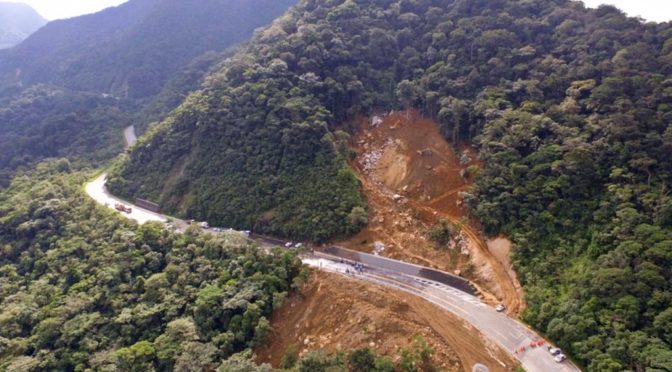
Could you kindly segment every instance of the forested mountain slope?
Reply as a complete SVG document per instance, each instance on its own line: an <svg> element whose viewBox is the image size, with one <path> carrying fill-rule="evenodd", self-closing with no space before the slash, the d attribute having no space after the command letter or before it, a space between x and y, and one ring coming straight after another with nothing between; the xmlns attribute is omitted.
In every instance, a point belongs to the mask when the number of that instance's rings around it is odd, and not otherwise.
<svg viewBox="0 0 672 372"><path fill-rule="evenodd" d="M104 98L97 94L91 94L42 85L25 90L19 97L0 107L0 189L9 186L11 170L33 164L43 158L67 156L94 164L98 164L115 156L123 149L123 140L120 134L124 127L132 124L131 116L125 112L117 100L110 98Z"/></svg>
<svg viewBox="0 0 672 372"><path fill-rule="evenodd" d="M253 228L277 234L320 240L356 231L360 224L358 186L345 163L347 135L342 124L358 114L411 105L440 120L444 134L452 141L470 140L479 146L485 164L474 195L467 200L490 234L508 233L517 245L515 259L528 293L526 320L558 342L590 370L663 370L672 364L672 288L670 266L672 262L672 202L668 188L672 181L672 128L672 24L643 23L606 5L591 11L578 2L566 0L304 0L208 79L202 92L193 95L147 139L139 143L110 179L110 188L122 195L156 199L169 209L228 226Z"/></svg>
<svg viewBox="0 0 672 372"><path fill-rule="evenodd" d="M7 84L20 82L24 85L39 83L50 83L76 90L93 91L126 98L140 98L157 94L172 73L206 51L219 51L246 40L255 28L265 25L286 10L295 0L132 0L117 7L108 9L94 14L52 22L15 48L0 57L0 73Z"/></svg>
<svg viewBox="0 0 672 372"><path fill-rule="evenodd" d="M176 107L188 93L199 87L207 70L232 53L233 46L248 39L256 28L269 23L293 4L294 0L209 0L205 1L149 0L131 0L123 5L90 15L53 22L15 48L0 52L0 190L19 167L32 165L45 157L65 156L73 160L83 155L88 160L108 160L122 149L119 127L134 124L142 132L152 121L159 120Z"/></svg>
<svg viewBox="0 0 672 372"><path fill-rule="evenodd" d="M301 263L293 253L283 250L270 252L260 249L240 234L214 236L201 234L196 228L183 234L168 232L161 223L149 223L139 226L96 204L80 188L90 175L73 171L65 158L43 163L21 177L15 178L11 187L0 196L0 371L45 371L112 370L127 371L212 370L230 356L262 341L270 329L268 319L272 310L280 305L290 289L301 281ZM225 371L240 371L245 359L227 361Z"/></svg>
<svg viewBox="0 0 672 372"><path fill-rule="evenodd" d="M47 21L28 5L22 3L10 2L0 2L0 49L8 48L18 44L25 39L31 34L47 23Z"/></svg>

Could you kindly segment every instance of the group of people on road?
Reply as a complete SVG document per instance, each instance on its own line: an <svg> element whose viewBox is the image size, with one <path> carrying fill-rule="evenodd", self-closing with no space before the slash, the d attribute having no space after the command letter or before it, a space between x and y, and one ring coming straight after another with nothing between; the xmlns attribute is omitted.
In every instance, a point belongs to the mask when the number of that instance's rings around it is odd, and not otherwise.
<svg viewBox="0 0 672 372"><path fill-rule="evenodd" d="M353 261L354 262L349 262L341 258L340 261L341 264L349 264L353 266L353 270L352 271L348 268L346 268L346 274L351 274L364 273L364 265L361 263Z"/></svg>

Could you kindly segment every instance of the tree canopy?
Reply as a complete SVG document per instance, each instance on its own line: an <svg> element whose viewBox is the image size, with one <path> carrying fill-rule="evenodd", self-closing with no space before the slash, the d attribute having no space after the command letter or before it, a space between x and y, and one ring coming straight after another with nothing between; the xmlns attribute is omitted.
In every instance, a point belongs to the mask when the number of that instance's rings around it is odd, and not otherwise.
<svg viewBox="0 0 672 372"><path fill-rule="evenodd" d="M414 106L440 121L443 134L452 142L470 141L479 147L485 166L478 179L471 208L490 234L507 233L516 245L515 262L528 293L526 320L556 341L590 370L643 370L672 364L668 330L670 299L671 174L672 122L672 26L629 18L611 5L588 10L579 2L564 0L305 0L255 37L251 44L210 75L202 91L191 96L120 164L109 182L113 190L123 196L143 196L158 200L168 209L229 226L252 228L280 235L322 240L356 231L348 216L364 204L333 134L358 114Z"/></svg>
<svg viewBox="0 0 672 372"><path fill-rule="evenodd" d="M184 234L170 232L159 223L147 223L141 226L125 220L110 210L96 206L81 189L81 184L91 175L71 170L66 159L43 162L34 170L15 178L10 188L0 196L0 370L120 370L129 371L213 369L230 356L263 341L270 331L269 318L272 311L302 277L300 260L291 252L278 250L265 251L236 233L219 237L202 234L195 228Z"/></svg>

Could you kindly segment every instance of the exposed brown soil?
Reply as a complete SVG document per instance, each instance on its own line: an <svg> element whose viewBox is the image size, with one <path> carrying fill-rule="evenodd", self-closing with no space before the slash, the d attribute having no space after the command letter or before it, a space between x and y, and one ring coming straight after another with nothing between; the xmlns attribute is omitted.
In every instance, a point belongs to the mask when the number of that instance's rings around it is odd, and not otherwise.
<svg viewBox="0 0 672 372"><path fill-rule="evenodd" d="M421 336L435 352L433 359L441 371L470 371L475 363L485 364L492 371L509 371L513 369L514 362L504 351L485 340L480 333L455 316L424 300L403 292L362 282L327 272L314 271L306 287L299 293L290 298L283 308L275 312L271 321L274 331L271 341L255 350L258 362L269 362L277 368L287 347L292 344L297 345L301 353L312 350L321 349L333 352L365 347L371 347L380 354L396 358L401 348L410 348L414 336Z"/></svg>
<svg viewBox="0 0 672 372"><path fill-rule="evenodd" d="M523 289L518 279L517 273L515 271L511 262L511 254L512 244L510 240L503 236L500 236L495 238L487 240L488 249L492 254L506 270L510 278L513 278L513 282L518 293L519 298L524 298L524 294ZM523 301L519 310L522 311L526 305Z"/></svg>
<svg viewBox="0 0 672 372"><path fill-rule="evenodd" d="M461 198L470 188L473 182L464 174L470 166L480 167L475 150L467 145L459 145L456 153L440 133L438 124L431 119L423 117L412 110L369 118L361 118L355 124L356 129L351 144L358 155L352 165L359 175L369 202L369 224L359 235L337 244L360 251L373 252L376 241L382 243L385 247L381 255L457 273L469 279L478 286L486 301L505 303L510 314L517 314L522 306L522 293L516 277L508 262L499 260L488 247L478 228L478 221L469 220ZM461 235L445 247L439 247L427 237L427 231L442 219L461 226Z"/></svg>

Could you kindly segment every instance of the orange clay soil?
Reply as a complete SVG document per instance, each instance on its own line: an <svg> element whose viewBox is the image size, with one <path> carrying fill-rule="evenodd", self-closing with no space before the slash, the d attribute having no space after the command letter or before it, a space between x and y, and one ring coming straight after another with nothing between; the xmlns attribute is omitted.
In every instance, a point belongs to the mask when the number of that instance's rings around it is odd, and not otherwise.
<svg viewBox="0 0 672 372"><path fill-rule="evenodd" d="M410 348L414 337L421 336L434 351L433 359L441 371L471 371L474 364L480 363L488 367L490 371L512 371L515 363L504 351L483 338L479 332L455 316L422 299L400 291L363 282L332 273L313 271L309 281L301 292L290 297L285 305L273 314L271 322L274 330L270 340L264 345L255 349L257 362L270 362L274 367L278 366L287 347L292 344L296 345L300 353L320 349L330 352L347 351L358 348L369 347L375 350L381 355L387 355L396 361L402 348Z"/></svg>
<svg viewBox="0 0 672 372"><path fill-rule="evenodd" d="M508 246L505 238L499 238L489 247L479 230L477 221L469 219L462 201L462 194L469 191L473 181L463 176L469 166L480 167L475 150L467 145L459 145L457 154L440 133L438 124L431 119L423 117L413 110L357 120L351 144L357 155L351 164L359 176L369 203L369 224L359 235L337 244L360 251L373 252L376 241L385 245L381 255L460 274L474 282L489 303L505 303L510 314L517 315L523 305L521 288L508 260ZM460 238L453 241L446 247L439 247L427 238L427 230L442 219L461 226Z"/></svg>

